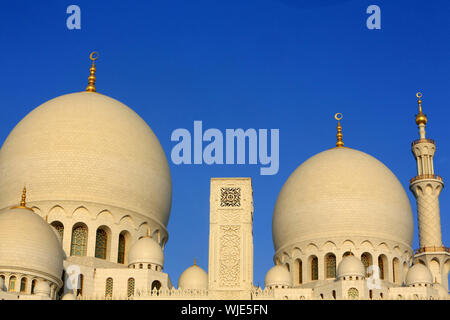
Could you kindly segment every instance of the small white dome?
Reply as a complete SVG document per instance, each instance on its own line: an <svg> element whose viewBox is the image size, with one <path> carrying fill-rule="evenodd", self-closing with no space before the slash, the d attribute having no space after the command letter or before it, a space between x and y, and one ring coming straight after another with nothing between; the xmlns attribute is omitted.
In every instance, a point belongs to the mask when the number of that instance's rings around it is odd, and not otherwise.
<svg viewBox="0 0 450 320"><path fill-rule="evenodd" d="M432 275L430 271L425 265L418 263L409 268L406 278L406 285L411 286L415 284L431 284L433 283L433 279Z"/></svg>
<svg viewBox="0 0 450 320"><path fill-rule="evenodd" d="M153 264L163 267L164 263L164 254L162 249L156 241L149 237L144 237L135 242L135 244L131 248L128 255L128 264L131 265L138 263Z"/></svg>
<svg viewBox="0 0 450 320"><path fill-rule="evenodd" d="M355 276L364 277L365 275L365 268L360 259L359 259L353 255L349 255L349 256L344 257L342 261L339 264L337 270L337 278L340 279L343 277L351 276Z"/></svg>
<svg viewBox="0 0 450 320"><path fill-rule="evenodd" d="M51 226L30 209L22 208L5 209L0 215L0 260L2 265L14 270L24 273L28 270L33 273L39 273L42 277L46 278L50 276L54 283L61 283L60 279L62 274L64 254L60 241Z"/></svg>
<svg viewBox="0 0 450 320"><path fill-rule="evenodd" d="M71 292L67 292L69 293L64 294L62 298L60 299L63 300L76 300L76 299L75 295Z"/></svg>
<svg viewBox="0 0 450 320"><path fill-rule="evenodd" d="M194 265L186 269L181 275L178 281L178 287L181 289L195 289L200 290L208 288L208 276L205 270L195 264Z"/></svg>
<svg viewBox="0 0 450 320"><path fill-rule="evenodd" d="M50 296L50 293L51 291L49 283L46 281L38 281L34 289L34 293L35 295L44 296Z"/></svg>
<svg viewBox="0 0 450 320"><path fill-rule="evenodd" d="M291 274L290 273L286 267L281 265L274 265L267 273L265 279L265 287L270 287L278 285L279 286L284 286L291 287L293 283L292 282Z"/></svg>

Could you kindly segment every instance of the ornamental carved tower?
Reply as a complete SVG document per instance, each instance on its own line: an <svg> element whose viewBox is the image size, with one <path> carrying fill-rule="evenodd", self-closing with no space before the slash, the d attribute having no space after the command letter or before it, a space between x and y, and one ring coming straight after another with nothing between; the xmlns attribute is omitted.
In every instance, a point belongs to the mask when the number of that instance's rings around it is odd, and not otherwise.
<svg viewBox="0 0 450 320"><path fill-rule="evenodd" d="M253 286L253 232L252 228L253 218L253 202L251 178L211 178L210 211L209 263L208 271L209 281L209 293L217 299L250 299L250 293Z"/></svg>
<svg viewBox="0 0 450 320"><path fill-rule="evenodd" d="M410 189L413 193L416 199L419 231L419 248L415 256L417 262L427 265L433 274L434 281L439 283L448 289L448 283L447 276L450 262L449 259L450 256L449 249L444 246L442 242L442 238L440 218L439 196L444 186L443 179L439 176L435 174L433 160L436 149L435 141L427 138L425 129L427 122L427 117L422 111L421 100L422 94L417 92L419 112L416 116L416 121L419 131L419 139L412 142L412 152L417 162L417 176L411 179L410 184Z"/></svg>

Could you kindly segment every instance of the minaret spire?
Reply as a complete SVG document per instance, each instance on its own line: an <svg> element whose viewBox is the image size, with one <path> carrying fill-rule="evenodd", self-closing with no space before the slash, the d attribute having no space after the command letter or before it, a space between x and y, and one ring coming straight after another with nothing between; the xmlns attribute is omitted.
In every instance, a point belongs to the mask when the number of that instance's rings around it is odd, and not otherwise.
<svg viewBox="0 0 450 320"><path fill-rule="evenodd" d="M439 176L435 174L433 160L436 149L435 141L426 138L425 131L425 127L427 123L427 118L422 109L422 95L419 91L416 95L418 99L419 112L416 116L415 120L419 130L419 139L412 142L411 146L412 152L417 162L417 175L410 180L410 189L416 197L419 234L419 249L414 257L419 259L429 267L433 260L437 260L442 265L450 255L449 249L444 246L442 242L439 201L439 196L444 186L443 179ZM436 269L430 268L433 274L444 287L448 288L447 275L443 272L436 273Z"/></svg>
<svg viewBox="0 0 450 320"><path fill-rule="evenodd" d="M337 129L337 133L336 137L337 137L336 147L342 147L344 146L342 130L342 125L341 127L340 121L343 117L344 116L340 113L336 113L335 116L335 118L338 122Z"/></svg>
<svg viewBox="0 0 450 320"><path fill-rule="evenodd" d="M96 71L95 60L99 59L98 58L98 52L95 52L95 51L90 54L90 59L92 62L92 64L90 70L90 75L88 79L89 82L87 87L86 90L88 92L96 92L95 81L96 83L96 77L95 75Z"/></svg>

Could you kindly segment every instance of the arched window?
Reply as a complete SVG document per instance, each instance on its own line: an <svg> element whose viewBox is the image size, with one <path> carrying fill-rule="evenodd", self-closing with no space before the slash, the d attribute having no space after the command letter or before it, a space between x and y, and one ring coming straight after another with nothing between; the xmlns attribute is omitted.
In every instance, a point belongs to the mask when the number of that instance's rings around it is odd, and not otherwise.
<svg viewBox="0 0 450 320"><path fill-rule="evenodd" d="M359 297L359 291L355 288L350 288L348 291L348 298L351 299L358 299Z"/></svg>
<svg viewBox="0 0 450 320"><path fill-rule="evenodd" d="M295 259L295 265L297 269L297 284L302 284L302 261L301 259L297 259L296 261Z"/></svg>
<svg viewBox="0 0 450 320"><path fill-rule="evenodd" d="M286 263L285 265L288 271L290 272L290 268L289 263Z"/></svg>
<svg viewBox="0 0 450 320"><path fill-rule="evenodd" d="M32 294L36 293L34 292L35 290L36 282L37 281L35 278L33 281L32 279L31 288L31 294Z"/></svg>
<svg viewBox="0 0 450 320"><path fill-rule="evenodd" d="M127 292L127 296L130 297L134 296L135 288L135 280L134 278L130 278L128 279Z"/></svg>
<svg viewBox="0 0 450 320"><path fill-rule="evenodd" d="M366 272L366 276L368 276L368 269L371 264L372 266L372 257L370 253L366 252L364 252L361 256L361 261L363 264L365 268Z"/></svg>
<svg viewBox="0 0 450 320"><path fill-rule="evenodd" d="M107 255L108 234L107 233L103 228L98 228L96 234L96 239L95 256L96 258L105 259L106 259Z"/></svg>
<svg viewBox="0 0 450 320"><path fill-rule="evenodd" d="M393 271L393 282L396 283L401 283L400 265L400 263L398 258L394 258L392 263Z"/></svg>
<svg viewBox="0 0 450 320"><path fill-rule="evenodd" d="M113 294L113 279L111 278L107 278L106 283L105 293L105 297L111 299Z"/></svg>
<svg viewBox="0 0 450 320"><path fill-rule="evenodd" d="M27 277L26 279L25 277L21 279L20 292L22 293L26 292L27 288Z"/></svg>
<svg viewBox="0 0 450 320"><path fill-rule="evenodd" d="M381 254L378 258L378 265L380 272L380 279L384 280L385 278L385 265L384 260L385 260L383 256Z"/></svg>
<svg viewBox="0 0 450 320"><path fill-rule="evenodd" d="M125 263L125 258L126 240L125 236L122 232L119 236L118 255L118 263L123 264Z"/></svg>
<svg viewBox="0 0 450 320"><path fill-rule="evenodd" d="M310 264L311 276L311 280L318 280L318 259L316 256L312 256L310 259Z"/></svg>
<svg viewBox="0 0 450 320"><path fill-rule="evenodd" d="M9 286L8 291L11 292L15 292L16 290L16 278L15 276L11 276L9 280Z"/></svg>
<svg viewBox="0 0 450 320"><path fill-rule="evenodd" d="M72 233L71 255L72 256L86 256L87 248L87 244L88 230L86 226L84 225L78 225L73 228Z"/></svg>
<svg viewBox="0 0 450 320"><path fill-rule="evenodd" d="M332 292L332 296L335 300L336 298L336 292L334 289Z"/></svg>
<svg viewBox="0 0 450 320"><path fill-rule="evenodd" d="M50 224L58 231L58 232L61 238L62 239L63 239L64 231L64 227L62 223L58 221L55 221Z"/></svg>
<svg viewBox="0 0 450 320"><path fill-rule="evenodd" d="M79 281L77 291L77 296L81 295L82 297L83 293L84 280L84 276L85 275L81 274L79 276Z"/></svg>
<svg viewBox="0 0 450 320"><path fill-rule="evenodd" d="M151 290L152 288L152 290L155 289L159 290L161 287L161 283L158 281L156 280L152 282Z"/></svg>
<svg viewBox="0 0 450 320"><path fill-rule="evenodd" d="M335 278L336 276L336 257L334 254L330 253L328 254L327 254L325 258L326 274L326 278Z"/></svg>

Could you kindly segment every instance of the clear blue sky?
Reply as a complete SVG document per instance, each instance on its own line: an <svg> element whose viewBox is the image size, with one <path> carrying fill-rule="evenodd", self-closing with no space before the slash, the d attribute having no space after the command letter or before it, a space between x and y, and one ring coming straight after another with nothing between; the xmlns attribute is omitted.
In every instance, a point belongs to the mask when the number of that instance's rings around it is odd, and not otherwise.
<svg viewBox="0 0 450 320"><path fill-rule="evenodd" d="M0 79L0 140L3 141L19 120L40 104L59 95L85 90L89 70L89 53L94 50L101 52L97 67L97 90L130 106L149 124L159 139L169 159L174 143L170 141L171 132L178 127L192 130L194 120L202 120L204 128L280 128L280 170L276 176L259 176L259 166L242 165L228 166L177 166L170 163L173 182L173 204L169 226L170 238L165 251L165 268L175 285L182 271L193 263L194 256L203 268L208 269L209 183L211 177L239 176L252 177L254 192L254 242L255 284L263 284L265 274L272 264L273 248L271 230L272 213L277 196L284 182L297 166L314 154L335 145L335 112L343 112L344 140L347 146L361 150L378 158L396 174L410 197L415 219L414 249L418 246L415 199L408 189L409 179L416 175L416 164L410 150L410 142L418 137L414 118L417 108L415 92L423 91L423 108L428 117L428 136L437 140L436 172L450 181L450 136L448 126L450 115L450 1L377 0L331 1L274 0L112 1L58 1L10 1L1 5L0 20L2 75ZM450 247L450 192L445 188L440 198L443 242ZM75 3L81 7L81 30L67 30L66 25L66 7ZM367 30L365 9L373 3L381 7L381 30Z"/></svg>

